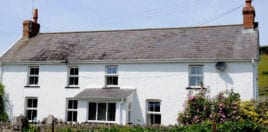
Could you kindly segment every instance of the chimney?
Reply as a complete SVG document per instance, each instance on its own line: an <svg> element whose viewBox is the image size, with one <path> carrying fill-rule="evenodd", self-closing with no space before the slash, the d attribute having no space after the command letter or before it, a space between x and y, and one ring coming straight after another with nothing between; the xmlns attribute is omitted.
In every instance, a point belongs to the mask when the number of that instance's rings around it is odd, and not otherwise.
<svg viewBox="0 0 268 132"><path fill-rule="evenodd" d="M23 38L30 38L35 36L39 33L40 27L40 23L39 25L37 21L38 19L38 9L34 9L33 17L33 21L29 20L27 20L23 21Z"/></svg>
<svg viewBox="0 0 268 132"><path fill-rule="evenodd" d="M253 0L246 0L246 5L243 9L242 14L243 12L243 24L245 29L253 29L254 27L254 26L255 10L253 6L251 5L252 1Z"/></svg>

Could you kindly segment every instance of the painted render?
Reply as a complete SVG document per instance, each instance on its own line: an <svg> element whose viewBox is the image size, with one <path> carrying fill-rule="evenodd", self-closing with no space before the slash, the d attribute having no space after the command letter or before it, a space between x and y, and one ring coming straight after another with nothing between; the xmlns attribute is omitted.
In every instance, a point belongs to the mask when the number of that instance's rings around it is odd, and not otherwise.
<svg viewBox="0 0 268 132"><path fill-rule="evenodd" d="M222 90L232 89L240 94L242 100L257 98L258 75L259 39L258 23L254 21L255 9L251 4L252 0L245 0L246 4L242 11L243 19L243 24L194 27L119 30L71 32L39 33L40 27L38 20L38 10L34 9L33 20L24 20L23 25L23 36L17 42L0 57L0 82L5 84L6 110L11 119L20 115L26 115L30 121L41 121L50 114L54 115L58 119L81 122L113 123L125 125L129 123L136 124L160 124L164 125L177 124L178 113L183 110L183 105L190 90L198 92L198 82L203 81L205 87L210 89L210 97L214 96ZM77 75L79 79L78 86L74 87L67 86L69 76L71 85L77 85ZM28 76L30 66L38 66L38 68L32 68L31 80ZM74 73L68 76L69 69L72 65L79 68L79 75L76 67L69 71ZM71 106L67 108L67 102L71 99ZM217 71L215 64L221 64ZM28 100L29 107L26 101L27 98L37 98ZM193 74L189 73L191 65L192 67ZM192 75L192 81L188 78ZM89 102L92 102L90 108ZM37 117L35 113L37 108ZM113 67L106 66L113 65Z"/></svg>
<svg viewBox="0 0 268 132"><path fill-rule="evenodd" d="M119 82L120 89L134 89L137 91L121 104L120 100L116 101L116 121L113 123L124 124L128 124L128 116L127 114L129 102L133 103L131 113L131 123L138 124L146 124L146 99L156 99L161 100L161 122L163 125L176 124L177 115L183 108L184 101L187 97L189 90L185 89L188 87L188 66L194 63L187 63L173 62L171 63L156 63L152 64L140 63L118 64ZM6 89L8 105L7 110L11 118L25 113L25 97L38 97L38 107L37 120L40 121L48 115L51 114L60 119L66 120L66 99L75 97L80 92L87 88L104 88L105 79L105 64L76 64L79 68L79 89L65 88L67 84L67 75L68 65L60 64L56 65L38 65L40 69L39 78L40 79L39 84L40 88L24 88L27 84L27 79L28 65L2 65L2 83L6 85ZM223 90L232 89L240 93L242 99L253 99L256 95L256 86L255 82L256 74L253 74L256 68L254 63L250 59L249 61L233 62L227 62L227 69L222 72L218 71L215 67L216 62L198 63L196 64L204 66L204 85L209 88L212 96ZM78 105L78 122L87 122L88 104L88 100L79 100ZM118 108L121 107L122 111Z"/></svg>

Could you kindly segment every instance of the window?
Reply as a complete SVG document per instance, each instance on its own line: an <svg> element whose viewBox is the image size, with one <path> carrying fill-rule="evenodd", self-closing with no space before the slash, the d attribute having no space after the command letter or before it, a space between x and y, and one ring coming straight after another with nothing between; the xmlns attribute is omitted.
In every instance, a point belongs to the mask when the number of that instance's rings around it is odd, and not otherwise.
<svg viewBox="0 0 268 132"><path fill-rule="evenodd" d="M157 124L161 124L161 120L160 105L160 101L148 101L147 104L147 108L148 106L147 111L147 123L148 125Z"/></svg>
<svg viewBox="0 0 268 132"><path fill-rule="evenodd" d="M204 82L203 81L203 66L190 66L189 69L189 86L200 86L200 83Z"/></svg>
<svg viewBox="0 0 268 132"><path fill-rule="evenodd" d="M29 121L32 122L38 120L36 119L37 117L37 113L38 99L36 98L26 98L26 116Z"/></svg>
<svg viewBox="0 0 268 132"><path fill-rule="evenodd" d="M89 102L88 115L88 120L93 121L115 121L116 105L116 103L99 103Z"/></svg>
<svg viewBox="0 0 268 132"><path fill-rule="evenodd" d="M128 106L128 123L131 124L132 123L131 120L131 115L132 107L132 103L129 103Z"/></svg>
<svg viewBox="0 0 268 132"><path fill-rule="evenodd" d="M68 86L77 86L79 83L79 68L77 67L69 67L68 78Z"/></svg>
<svg viewBox="0 0 268 132"><path fill-rule="evenodd" d="M67 121L72 122L76 122L77 120L77 111L78 101L76 100L67 100Z"/></svg>
<svg viewBox="0 0 268 132"><path fill-rule="evenodd" d="M106 80L105 78L106 84L108 86L114 86L118 85L118 67L116 66L106 66L106 78L105 76Z"/></svg>
<svg viewBox="0 0 268 132"><path fill-rule="evenodd" d="M38 85L39 77L39 67L29 67L28 78L28 85Z"/></svg>

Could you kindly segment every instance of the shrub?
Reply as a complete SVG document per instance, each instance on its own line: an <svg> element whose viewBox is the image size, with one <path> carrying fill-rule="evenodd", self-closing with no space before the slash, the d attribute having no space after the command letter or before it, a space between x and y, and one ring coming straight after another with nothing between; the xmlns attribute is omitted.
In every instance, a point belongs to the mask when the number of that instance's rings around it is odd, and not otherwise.
<svg viewBox="0 0 268 132"><path fill-rule="evenodd" d="M4 85L0 83L0 121L8 121L8 117L9 118L5 110L5 106L4 95Z"/></svg>
<svg viewBox="0 0 268 132"><path fill-rule="evenodd" d="M212 121L218 123L223 123L226 121L238 121L241 119L240 114L240 95L232 90L228 90L221 92L215 97L211 99L208 97L209 90L205 89L202 88L196 95L194 95L190 92L189 91L188 98L185 103L185 109L183 112L179 113L178 122L185 125L200 123L203 123L207 121Z"/></svg>
<svg viewBox="0 0 268 132"><path fill-rule="evenodd" d="M245 101L241 102L241 115L243 119L246 119L251 120L256 123L264 125L268 125L268 101L260 101L262 102L252 100L250 101Z"/></svg>
<svg viewBox="0 0 268 132"><path fill-rule="evenodd" d="M198 94L194 95L193 96L192 92L189 92L188 96L188 100L185 103L185 111L181 113L179 113L178 121L183 124L190 124L201 123L208 119L211 113L211 102L206 95L208 92L208 90L202 89Z"/></svg>

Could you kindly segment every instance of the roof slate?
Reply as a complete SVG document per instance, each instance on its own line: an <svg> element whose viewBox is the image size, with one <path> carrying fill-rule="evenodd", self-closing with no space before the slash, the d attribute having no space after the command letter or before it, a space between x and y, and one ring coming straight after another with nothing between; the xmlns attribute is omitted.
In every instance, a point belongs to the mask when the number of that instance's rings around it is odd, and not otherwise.
<svg viewBox="0 0 268 132"><path fill-rule="evenodd" d="M136 90L134 89L86 89L84 90L75 96L75 98L80 99L123 99L121 98L125 99L133 92Z"/></svg>
<svg viewBox="0 0 268 132"><path fill-rule="evenodd" d="M129 30L94 31L88 32L76 32L54 33L40 33L36 36L30 39L22 38L0 58L0 62L17 62L48 61L81 60L85 61L104 60L136 60L141 59L145 60L172 59L243 59L248 59L257 58L257 52L259 47L258 42L258 30L245 30L243 25L227 25L223 26L196 27L184 28L173 28L151 29Z"/></svg>

